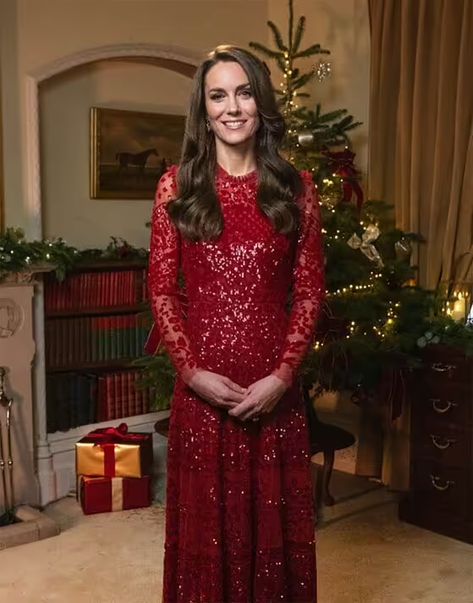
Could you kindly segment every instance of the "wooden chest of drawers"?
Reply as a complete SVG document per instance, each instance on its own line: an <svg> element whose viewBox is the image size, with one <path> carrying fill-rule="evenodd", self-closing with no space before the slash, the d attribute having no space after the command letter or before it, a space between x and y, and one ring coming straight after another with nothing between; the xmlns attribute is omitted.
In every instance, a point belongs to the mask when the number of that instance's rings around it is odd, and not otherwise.
<svg viewBox="0 0 473 603"><path fill-rule="evenodd" d="M426 366L413 372L410 386L411 414L410 447L410 490L401 502L399 515L401 519L433 531L468 542L473 544L473 358L466 356L459 350L439 345L426 348L424 355Z"/></svg>

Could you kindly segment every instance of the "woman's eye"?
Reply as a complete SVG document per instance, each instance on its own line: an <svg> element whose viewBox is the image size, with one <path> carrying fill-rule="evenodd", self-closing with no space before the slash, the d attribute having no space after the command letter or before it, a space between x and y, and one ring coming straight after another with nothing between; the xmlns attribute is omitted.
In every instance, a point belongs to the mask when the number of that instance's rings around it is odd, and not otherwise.
<svg viewBox="0 0 473 603"><path fill-rule="evenodd" d="M221 94L210 95L211 100L218 100L222 98L224 96Z"/></svg>
<svg viewBox="0 0 473 603"><path fill-rule="evenodd" d="M251 90L247 89L248 90L243 90L242 93L246 98L248 98L252 96Z"/></svg>

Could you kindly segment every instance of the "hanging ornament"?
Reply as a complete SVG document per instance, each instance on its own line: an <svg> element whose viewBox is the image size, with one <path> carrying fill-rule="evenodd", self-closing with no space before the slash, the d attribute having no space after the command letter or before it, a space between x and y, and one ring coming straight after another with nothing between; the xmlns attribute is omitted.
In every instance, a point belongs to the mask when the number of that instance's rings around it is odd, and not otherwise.
<svg viewBox="0 0 473 603"><path fill-rule="evenodd" d="M297 139L299 143L302 147L309 147L313 144L314 140L314 135L312 131L308 130L302 130L304 131L300 131L297 135Z"/></svg>
<svg viewBox="0 0 473 603"><path fill-rule="evenodd" d="M331 209L335 208L339 202L343 194L342 182L341 182L340 178L324 178L320 184L319 189L319 195L322 203Z"/></svg>
<svg viewBox="0 0 473 603"><path fill-rule="evenodd" d="M380 235L380 230L376 225L370 224L365 230L361 238L355 233L350 238L347 243L352 249L358 249L371 261L376 263L378 267L383 268L384 264L378 251L373 243Z"/></svg>
<svg viewBox="0 0 473 603"><path fill-rule="evenodd" d="M404 237L400 238L394 245L395 250L396 258L401 261L409 261L412 252L412 248L410 240Z"/></svg>
<svg viewBox="0 0 473 603"><path fill-rule="evenodd" d="M315 63L312 70L320 83L326 78L330 77L331 73L331 62L327 61L320 60L316 63Z"/></svg>
<svg viewBox="0 0 473 603"><path fill-rule="evenodd" d="M355 195L358 210L360 211L364 198L362 189L359 184L359 174L353 163L355 154L346 147L344 151L332 152L326 148L321 152L328 160L327 166L330 171L340 177L343 182L343 191L342 202L350 202Z"/></svg>

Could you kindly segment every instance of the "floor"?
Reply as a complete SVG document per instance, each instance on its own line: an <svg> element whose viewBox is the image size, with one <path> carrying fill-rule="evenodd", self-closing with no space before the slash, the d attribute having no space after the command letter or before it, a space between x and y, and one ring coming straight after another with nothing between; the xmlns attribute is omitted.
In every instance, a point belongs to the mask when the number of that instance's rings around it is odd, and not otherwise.
<svg viewBox="0 0 473 603"><path fill-rule="evenodd" d="M377 485L338 474L334 476L334 493L340 502L324 512L317 530L318 542L319 603L471 603L473 599L473 547L400 522L397 518L397 504L391 495ZM0 552L0 601L12 603L86 603L92 599L97 603L160 603L164 515L164 508L159 503L145 509L85 516L72 495L48 505L44 511L61 524L62 531L59 536Z"/></svg>

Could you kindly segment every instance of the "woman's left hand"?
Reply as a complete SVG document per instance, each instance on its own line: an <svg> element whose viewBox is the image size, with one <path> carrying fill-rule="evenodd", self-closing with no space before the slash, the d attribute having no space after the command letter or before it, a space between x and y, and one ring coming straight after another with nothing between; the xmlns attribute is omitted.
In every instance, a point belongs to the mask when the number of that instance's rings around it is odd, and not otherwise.
<svg viewBox="0 0 473 603"><path fill-rule="evenodd" d="M229 415L244 421L250 419L256 420L261 415L266 414L272 411L281 397L287 389L287 385L279 378L274 375L269 375L249 385L246 394L243 400L229 411Z"/></svg>

